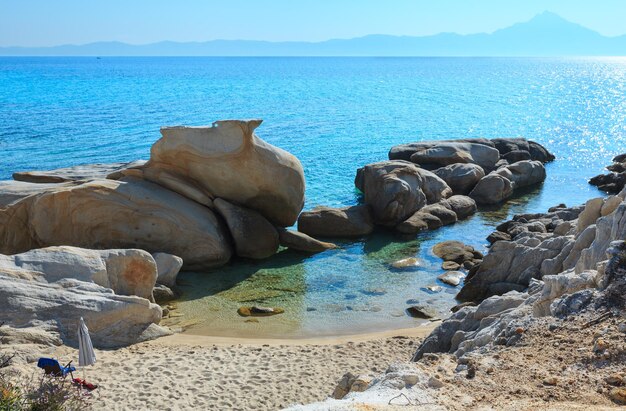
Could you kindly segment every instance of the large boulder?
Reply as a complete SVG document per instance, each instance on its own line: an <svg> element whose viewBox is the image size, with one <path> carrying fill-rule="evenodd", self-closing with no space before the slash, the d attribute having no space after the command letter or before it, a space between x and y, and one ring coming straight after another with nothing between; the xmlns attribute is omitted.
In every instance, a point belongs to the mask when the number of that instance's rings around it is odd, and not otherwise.
<svg viewBox="0 0 626 411"><path fill-rule="evenodd" d="M115 248L137 248L152 252L164 252L180 256L184 260L186 269L203 269L223 265L230 259L231 250L226 229L210 209L162 187L149 182L130 178L123 181L107 180L96 180L80 184L62 185L52 190L29 196L0 210L0 253L13 254L27 251L31 249L57 245L71 245L79 247L100 249Z"/></svg>
<svg viewBox="0 0 626 411"><path fill-rule="evenodd" d="M439 168L433 172L445 181L455 194L468 194L485 174L483 168L476 164L458 163Z"/></svg>
<svg viewBox="0 0 626 411"><path fill-rule="evenodd" d="M295 222L304 204L305 181L302 166L295 156L262 140L254 134L254 130L261 124L262 120L239 121L238 120L216 121L211 127L165 127L161 129L162 138L151 147L150 161L138 172L143 178L157 183L209 206L212 199L218 197L257 211L276 225L287 227Z"/></svg>
<svg viewBox="0 0 626 411"><path fill-rule="evenodd" d="M448 198L447 201L452 211L456 213L458 220L463 219L468 217L476 213L477 209L476 201L470 197L462 195L455 195Z"/></svg>
<svg viewBox="0 0 626 411"><path fill-rule="evenodd" d="M490 173L480 180L469 194L469 196L475 200L479 204L497 204L509 198L513 194L514 186L511 180L499 174L494 173Z"/></svg>
<svg viewBox="0 0 626 411"><path fill-rule="evenodd" d="M272 224L259 213L253 210L247 209L228 202L220 198L214 199L214 205L217 210L225 220L235 244L236 254L241 257L260 259L266 258L276 253L279 245L278 233Z"/></svg>
<svg viewBox="0 0 626 411"><path fill-rule="evenodd" d="M482 138L477 138L473 139L451 139L436 141L424 141L398 145L391 148L388 154L389 160L404 160L409 161L412 154L416 152L428 149L442 143L467 143L480 144L495 148L494 143L490 140Z"/></svg>
<svg viewBox="0 0 626 411"><path fill-rule="evenodd" d="M170 288L175 287L178 274L183 265L183 261L180 257L165 253L154 253L153 255L157 268L157 283Z"/></svg>
<svg viewBox="0 0 626 411"><path fill-rule="evenodd" d="M421 189L423 181L416 165L403 161L387 161L366 165L363 169L362 190L364 194L364 202L371 208L372 214L376 223L387 226L393 226L405 220L427 203L426 194Z"/></svg>
<svg viewBox="0 0 626 411"><path fill-rule="evenodd" d="M542 275L541 268L545 260L552 259L560 255L565 247L572 248L574 241L571 237L553 237L542 241L538 240L532 243L523 238L518 241L499 241L494 243L489 252L484 258L476 273L468 278L456 298L462 301L480 301L490 296L504 293L512 290L519 291L525 289L533 278L541 279ZM562 262L567 255L562 255Z"/></svg>
<svg viewBox="0 0 626 411"><path fill-rule="evenodd" d="M66 246L61 246L30 250L24 253L13 255L0 255L0 273L5 272L19 273L19 277L44 282L50 283L69 278L87 282L92 282L104 287L112 289L118 295L134 295L148 299L152 299L152 291L157 279L157 266L153 257L146 251L135 249L92 250Z"/></svg>
<svg viewBox="0 0 626 411"><path fill-rule="evenodd" d="M30 329L54 336L59 335L64 344L77 345L77 334L78 318L83 317L89 329L93 345L98 348L110 348L128 345L165 335L172 334L168 329L158 326L162 315L162 308L146 299L135 296L115 295L112 290L94 283L65 278L52 282L30 278L22 278L19 271L0 270L0 322L7 327L18 327L22 329Z"/></svg>
<svg viewBox="0 0 626 411"><path fill-rule="evenodd" d="M470 143L442 142L430 148L418 151L411 155L410 161L422 165L434 165L445 166L457 163L471 163L480 165L484 169L492 169L499 160L499 153L496 149L483 144Z"/></svg>
<svg viewBox="0 0 626 411"><path fill-rule="evenodd" d="M538 161L530 161L520 161L501 168L493 172L508 179L514 183L513 187L516 189L536 184L544 181L546 177L546 173L544 165Z"/></svg>
<svg viewBox="0 0 626 411"><path fill-rule="evenodd" d="M34 183L59 183L71 181L86 180L103 179L110 175L116 176L125 170L143 166L146 162L142 160L138 160L133 162L121 163L89 164L44 171L33 171L17 172L13 173L13 180Z"/></svg>
<svg viewBox="0 0 626 411"><path fill-rule="evenodd" d="M349 207L339 208L335 208L319 206L310 211L303 212L298 219L298 230L303 233L316 237L358 237L369 234L373 231L374 225L369 209L366 205L358 205Z"/></svg>

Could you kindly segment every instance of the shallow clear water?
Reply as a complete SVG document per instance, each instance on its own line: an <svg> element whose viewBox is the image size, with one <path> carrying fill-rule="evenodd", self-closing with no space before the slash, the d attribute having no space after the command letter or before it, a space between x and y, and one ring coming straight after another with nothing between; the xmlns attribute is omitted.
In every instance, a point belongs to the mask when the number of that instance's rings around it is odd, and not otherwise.
<svg viewBox="0 0 626 411"><path fill-rule="evenodd" d="M353 185L355 169L367 163L385 159L389 148L395 144L429 139L522 136L541 142L557 155L558 160L548 166L548 180L540 187L517 198L497 212L484 211L469 220L407 241L382 232L361 241L341 243L341 249L311 256L285 251L263 262L236 262L210 273L182 273L182 296L174 322L190 325L189 332L276 336L299 336L346 333L411 326L419 322L402 314L408 299L418 299L445 312L453 303L454 289L445 286L441 293L429 294L420 288L436 283L440 262L429 253L433 244L444 239L460 239L481 249L492 227L512 213L542 211L557 203L578 204L599 193L585 181L602 170L613 155L626 150L626 59L371 58L0 58L0 178L9 178L13 171L50 168L92 162L108 162L147 158L161 125L203 125L218 119L255 117L266 120L256 132L264 139L295 154L302 161L307 178L306 209L319 204L334 206L354 204L359 200ZM251 323L236 315L236 308L254 302L285 307L287 313ZM410 256L418 256L423 264L414 271L390 270L389 262Z"/></svg>

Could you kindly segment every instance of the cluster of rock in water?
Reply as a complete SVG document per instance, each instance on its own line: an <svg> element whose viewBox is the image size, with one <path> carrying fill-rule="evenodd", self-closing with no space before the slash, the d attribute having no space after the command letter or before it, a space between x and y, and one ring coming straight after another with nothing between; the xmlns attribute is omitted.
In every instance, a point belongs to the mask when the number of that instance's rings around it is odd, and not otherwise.
<svg viewBox="0 0 626 411"><path fill-rule="evenodd" d="M162 137L152 146L149 160L122 164L77 166L65 169L15 173L13 181L0 182L0 273L0 302L7 308L0 313L0 321L6 322L5 332L35 325L68 343L73 341L77 317L83 316L88 323L96 346L124 345L170 332L158 324L163 314L153 297L169 298L179 269L208 269L226 264L234 256L256 259L266 258L276 253L280 245L301 251L320 252L337 246L311 237L357 237L370 234L376 225L409 235L443 226L472 215L479 205L503 202L515 189L545 180L544 162L555 158L539 144L522 139L481 139L416 143L392 148L387 161L367 165L357 171L355 185L363 192L363 204L345 208L319 207L303 213L305 182L301 163L292 155L259 139L254 133L261 120L244 121L219 121L210 127L169 127L161 129ZM243 307L242 315L269 315L282 310L262 307ZM463 276L448 275L448 281L460 282ZM285 229L297 222L299 231ZM469 261L465 270L476 264Z"/></svg>
<svg viewBox="0 0 626 411"><path fill-rule="evenodd" d="M626 305L626 190L622 190L618 195L591 199L581 206L569 208L562 204L552 208L546 213L518 215L498 226L496 232L488 237L493 246L475 271L470 271L460 296L472 302L460 305L450 317L442 321L420 345L414 355L413 361L438 357L432 353L450 353L457 365L456 371L471 379L476 371L471 364L496 352L496 346L514 346L523 340L525 331L537 324L550 324L550 330L582 314L591 319L586 325L594 324L613 316L620 324L617 328L618 334L611 337L623 340L626 324L623 320ZM343 406L380 406L399 396L424 404L434 401L437 389L444 385L436 376L426 374L423 369L408 363L392 364L385 373L377 376L357 376L346 374L333 394L334 398L309 406L293 407L298 410L319 409L339 409ZM592 352L601 367L609 367L609 359L614 368L623 364L623 352L602 337L609 331L595 332ZM608 398L619 404L626 404L623 374L614 374L606 379ZM543 380L543 385L552 386L558 383L554 376ZM452 244L458 254L462 244ZM449 242L440 248L449 248Z"/></svg>
<svg viewBox="0 0 626 411"><path fill-rule="evenodd" d="M618 155L613 158L613 163L605 168L609 171L609 173L598 175L590 179L589 183L610 194L617 194L623 189L626 184L626 153Z"/></svg>

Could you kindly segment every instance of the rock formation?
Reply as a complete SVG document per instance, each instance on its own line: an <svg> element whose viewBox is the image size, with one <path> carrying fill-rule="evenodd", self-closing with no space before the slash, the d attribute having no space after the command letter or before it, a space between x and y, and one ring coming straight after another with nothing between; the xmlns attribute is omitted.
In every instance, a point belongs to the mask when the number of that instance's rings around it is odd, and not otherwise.
<svg viewBox="0 0 626 411"><path fill-rule="evenodd" d="M186 268L208 268L225 264L231 256L231 248L225 226L210 209L153 183L131 178L118 181L110 180L95 180L79 184L61 185L57 188L27 197L0 210L0 252L7 254L23 252L31 249L57 245L71 245L79 247L99 249L114 248L137 248L152 252L165 252L182 257Z"/></svg>
<svg viewBox="0 0 626 411"><path fill-rule="evenodd" d="M152 181L210 207L213 199L217 197L257 211L276 225L286 227L294 224L303 206L305 185L303 169L297 158L288 152L264 142L254 134L254 130L261 124L262 120L239 121L238 120L216 121L211 127L165 127L161 129L162 138L152 145L150 159L141 169L130 170L130 174Z"/></svg>
<svg viewBox="0 0 626 411"><path fill-rule="evenodd" d="M626 184L626 154L621 154L613 158L613 164L606 167L609 172L608 174L601 174L594 177L589 180L589 183L608 193L615 194L619 193L623 189Z"/></svg>
<svg viewBox="0 0 626 411"><path fill-rule="evenodd" d="M38 330L44 333L58 334L63 342L75 344L77 319L83 317L88 324L93 342L98 347L112 347L129 344L171 333L158 325L162 315L160 307L150 302L157 277L157 266L151 254L141 250L89 250L64 246L39 249L11 256L0 255L0 303L3 308L0 312L0 322L9 327Z"/></svg>
<svg viewBox="0 0 626 411"><path fill-rule="evenodd" d="M272 224L268 221L258 212L232 204L220 198L214 199L214 205L216 209L224 219L234 240L235 246L235 250L238 256L247 258L260 259L266 258L276 253L279 245L279 240L278 233Z"/></svg>
<svg viewBox="0 0 626 411"><path fill-rule="evenodd" d="M298 230L303 233L316 237L337 237L341 238L358 237L370 234L374 228L373 220L368 207L364 205L339 208L317 207L310 211L302 212L298 220Z"/></svg>

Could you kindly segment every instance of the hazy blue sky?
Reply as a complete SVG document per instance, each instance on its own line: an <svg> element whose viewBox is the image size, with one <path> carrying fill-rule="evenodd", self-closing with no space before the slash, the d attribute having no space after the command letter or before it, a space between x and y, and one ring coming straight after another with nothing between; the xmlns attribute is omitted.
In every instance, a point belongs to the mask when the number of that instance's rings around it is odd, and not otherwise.
<svg viewBox="0 0 626 411"><path fill-rule="evenodd" d="M185 41L203 41L215 39L298 40L318 41L333 38L349 38L370 34L423 35L445 32L469 33L493 31L530 18L546 9L609 36L626 34L626 0L377 0L177 0L0 0L0 46L40 46L84 43L113 40L139 44L164 40Z"/></svg>

